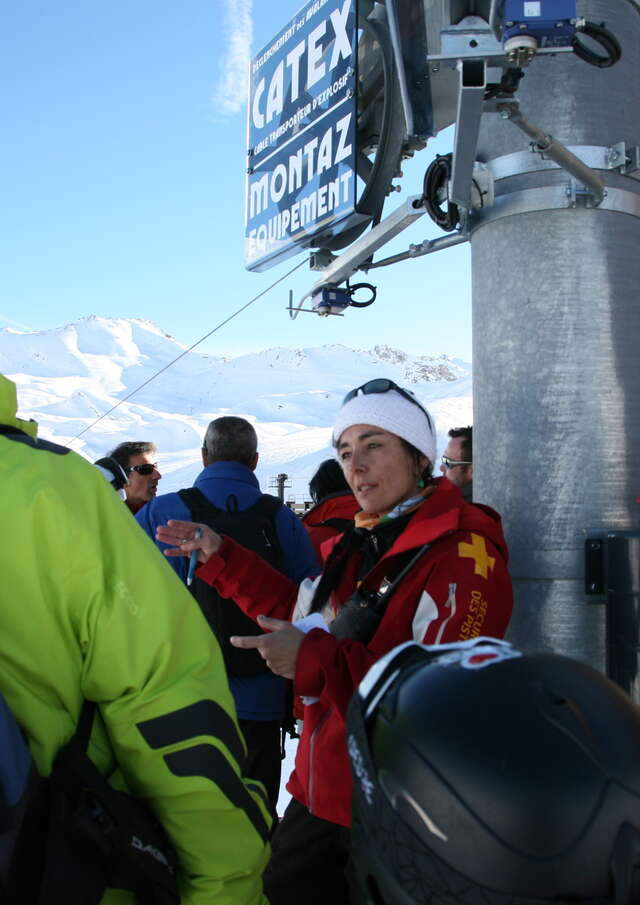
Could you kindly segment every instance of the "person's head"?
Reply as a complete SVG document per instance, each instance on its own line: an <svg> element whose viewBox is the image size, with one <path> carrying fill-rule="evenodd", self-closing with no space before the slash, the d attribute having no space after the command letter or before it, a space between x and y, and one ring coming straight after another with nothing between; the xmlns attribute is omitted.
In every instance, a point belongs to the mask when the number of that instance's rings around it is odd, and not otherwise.
<svg viewBox="0 0 640 905"><path fill-rule="evenodd" d="M333 442L346 479L364 513L383 513L415 495L430 480L435 454L436 440L433 422L427 411L411 393L385 378L370 381L346 394L334 424Z"/></svg>
<svg viewBox="0 0 640 905"><path fill-rule="evenodd" d="M256 431L248 421L242 418L233 416L223 416L210 422L207 429L203 443L202 452L202 461L205 466L221 461L230 461L245 465L253 470L256 466L258 459Z"/></svg>
<svg viewBox="0 0 640 905"><path fill-rule="evenodd" d="M122 465L112 457L101 457L94 464L124 501L126 498L126 487L128 484L128 477L126 472Z"/></svg>
<svg viewBox="0 0 640 905"><path fill-rule="evenodd" d="M154 497L157 492L158 483L162 476L155 461L156 445L150 442L134 441L120 443L113 451L109 453L109 457L115 459L124 469L128 478L128 483L125 488L127 502L134 506L143 505Z"/></svg>
<svg viewBox="0 0 640 905"><path fill-rule="evenodd" d="M351 702L347 723L347 738L354 776L354 816L351 851L366 905L416 905L427 901L450 905L482 902L486 905L607 902L626 905L638 903L640 827L640 712L627 695L599 672L575 660L552 654L522 654L504 642L482 637L471 642L429 647L411 643L397 648L374 665Z"/></svg>
<svg viewBox="0 0 640 905"><path fill-rule="evenodd" d="M313 501L316 504L331 494L338 493L342 491L350 491L350 487L346 480L342 469L339 463L333 458L323 461L318 467L309 483L309 491Z"/></svg>
<svg viewBox="0 0 640 905"><path fill-rule="evenodd" d="M473 479L472 425L467 427L453 428L448 432L449 440L448 444L444 451L441 462L440 470L448 479L452 483L461 488L470 483Z"/></svg>

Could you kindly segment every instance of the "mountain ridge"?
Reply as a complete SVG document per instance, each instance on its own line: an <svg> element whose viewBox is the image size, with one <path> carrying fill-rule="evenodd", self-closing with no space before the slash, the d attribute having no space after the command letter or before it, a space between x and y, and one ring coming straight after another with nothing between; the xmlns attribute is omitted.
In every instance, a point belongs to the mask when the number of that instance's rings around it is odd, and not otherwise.
<svg viewBox="0 0 640 905"><path fill-rule="evenodd" d="M71 447L93 461L124 440L149 439L157 443L159 463L165 475L159 489L166 492L191 483L200 467L199 450L208 421L223 414L235 414L252 420L258 433L261 453L257 474L265 491L274 475L283 471L291 475L291 497L302 498L316 465L330 454L331 424L345 392L370 379L383 376L411 389L435 417L442 450L449 427L471 423L471 364L449 355L412 355L381 343L368 350L354 350L340 344L294 348L278 347L228 358L190 350L151 321L133 318L110 318L93 315L62 327L28 333L9 328L0 329L0 371L17 383L20 415L38 420L42 436Z"/></svg>

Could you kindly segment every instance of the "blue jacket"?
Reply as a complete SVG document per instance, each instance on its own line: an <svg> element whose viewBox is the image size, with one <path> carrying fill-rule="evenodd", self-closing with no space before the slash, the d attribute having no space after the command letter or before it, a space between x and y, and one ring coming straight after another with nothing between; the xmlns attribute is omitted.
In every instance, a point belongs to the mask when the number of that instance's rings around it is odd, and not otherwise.
<svg viewBox="0 0 640 905"><path fill-rule="evenodd" d="M241 511L251 507L262 494L257 478L251 469L239 463L227 461L214 463L204 468L193 484L217 507L226 509L227 496L234 493ZM284 681L270 673L254 677L232 677L230 684L240 719L282 720L285 715ZM276 528L283 555L282 571L298 585L306 577L318 574L319 566L310 540L303 524L291 510L283 505L276 514ZM170 519L191 520L190 512L177 493L162 494L148 503L134 516L142 527L162 551L166 545L155 541L156 526L165 524ZM188 561L186 557L172 557L167 560L182 580L186 582Z"/></svg>

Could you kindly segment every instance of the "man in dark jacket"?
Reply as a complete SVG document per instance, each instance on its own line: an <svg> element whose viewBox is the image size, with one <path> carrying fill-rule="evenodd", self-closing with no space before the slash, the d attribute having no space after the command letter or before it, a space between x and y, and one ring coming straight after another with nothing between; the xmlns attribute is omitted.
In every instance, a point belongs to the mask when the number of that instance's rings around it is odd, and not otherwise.
<svg viewBox="0 0 640 905"><path fill-rule="evenodd" d="M235 510L241 512L255 506L263 496L254 472L258 461L257 436L253 426L243 418L226 416L214 420L208 426L202 449L203 470L197 477L194 485L212 505L227 512ZM229 667L230 659L226 655L231 690L235 700L239 718L249 750L246 772L264 783L274 810L279 790L281 765L281 727L291 707L287 703L285 682L267 670L259 674L243 675ZM275 529L281 552L279 570L297 584L320 571L311 542L302 523L292 511L281 505L274 514ZM154 541L157 526L166 524L168 519L189 520L193 514L178 493L169 493L150 501L136 516L143 529ZM183 581L187 580L188 561L176 558L169 561ZM236 653L219 631L218 638L225 654ZM235 607L234 603L227 603L227 610ZM158 543L161 550L167 545Z"/></svg>

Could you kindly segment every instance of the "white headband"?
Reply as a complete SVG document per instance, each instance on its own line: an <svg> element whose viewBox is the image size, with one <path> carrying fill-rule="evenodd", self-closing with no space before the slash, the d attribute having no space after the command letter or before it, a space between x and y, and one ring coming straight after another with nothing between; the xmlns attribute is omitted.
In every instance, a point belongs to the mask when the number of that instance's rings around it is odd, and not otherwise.
<svg viewBox="0 0 640 905"><path fill-rule="evenodd" d="M433 467L436 456L436 438L431 419L426 410L417 402L413 403L395 390L391 389L382 393L358 394L342 406L337 415L333 431L333 442L336 446L342 434L348 428L357 424L365 424L381 428L400 437L426 456Z"/></svg>

